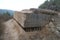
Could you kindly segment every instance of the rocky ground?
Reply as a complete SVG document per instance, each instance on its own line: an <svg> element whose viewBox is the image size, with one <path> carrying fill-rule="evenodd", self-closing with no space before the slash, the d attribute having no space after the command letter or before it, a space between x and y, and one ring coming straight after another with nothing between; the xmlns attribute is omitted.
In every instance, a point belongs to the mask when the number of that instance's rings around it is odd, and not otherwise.
<svg viewBox="0 0 60 40"><path fill-rule="evenodd" d="M18 14L17 16L15 15L16 17L15 17L3 23L3 25L2 26L0 26L0 31L3 31L0 33L0 40L60 40L60 15L58 14L58 15L50 15L50 17L48 18L49 20L48 20L49 22L47 24L42 27L41 27L41 30L39 30L38 31L36 30L36 31L29 31L27 32L23 29L19 23L20 22L20 19L19 18L21 18L22 19L23 17L20 17ZM44 20L44 23L43 24L45 24L45 21L47 17L45 18L45 16L43 16L44 17L41 21L42 22L42 20ZM18 22L14 18L17 18ZM22 20L21 21L23 21L24 24L23 25L26 23ZM22 14L21 16L23 16ZM27 17L29 16L27 15ZM42 17L41 15L40 15ZM30 13L30 12L29 12ZM26 14L25 15L26 15ZM49 14L48 14L49 15ZM17 17L18 16L18 17ZM35 16L36 17L36 16ZM18 20L19 19L19 20ZM35 20L36 21L36 20ZM32 21L33 22L33 21ZM46 21L47 22L47 21ZM33 24L34 24L34 23ZM42 24L41 25L42 25Z"/></svg>

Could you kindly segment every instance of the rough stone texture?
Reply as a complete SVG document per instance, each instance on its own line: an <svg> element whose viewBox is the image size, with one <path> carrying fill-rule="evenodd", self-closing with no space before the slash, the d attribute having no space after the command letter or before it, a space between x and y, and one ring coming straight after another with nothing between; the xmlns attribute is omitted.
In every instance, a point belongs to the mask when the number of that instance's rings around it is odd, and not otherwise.
<svg viewBox="0 0 60 40"><path fill-rule="evenodd" d="M39 13L41 14L35 13L27 13L19 12L15 12L14 17L23 27L38 27L43 26L49 23L50 17L50 15Z"/></svg>
<svg viewBox="0 0 60 40"><path fill-rule="evenodd" d="M25 39L27 40L26 36L23 36L26 35L25 31L17 24L16 21L12 19L4 23L3 23L5 26L4 26L4 31L3 34L0 36L0 40L20 40L21 39L21 40L25 40ZM20 36L22 36L20 37ZM22 39L21 38L22 37ZM3 29L2 29L3 30Z"/></svg>
<svg viewBox="0 0 60 40"><path fill-rule="evenodd" d="M5 22L3 23L4 26L3 27L4 27L4 29L2 29L3 31L2 35L0 35L0 40L60 40L60 15L54 15L53 17L52 15L46 15L46 14L35 14L35 13L31 13L29 12L29 13L21 13L21 12L19 12L14 15L14 18L8 21ZM33 22L34 25L31 25L32 27L37 25L34 24L35 23L40 26L40 25L44 25L43 28L40 30L39 31L25 32L25 30L23 28L21 28L21 26L16 22L16 20L20 23L25 24L24 22L25 22L26 19L26 23L28 20L32 23ZM37 17L37 19L35 19L35 21L31 21L33 19L34 20L34 18L36 18ZM53 20L49 22L49 20ZM34 18L33 18L33 15L34 15ZM51 16L51 19L50 19L50 16ZM38 23L40 23L40 25ZM46 23L46 25L44 25ZM32 16L32 19L31 16ZM30 27L30 24L29 27ZM28 17L26 18L26 17ZM15 19L17 19L15 20ZM37 21L35 22L35 21ZM25 27L25 25L24 26ZM38 17L37 16L38 16ZM40 17L41 17L41 18ZM15 18L15 19L14 18ZM28 18L28 19L27 19ZM31 18L31 19L30 18ZM37 19L38 19L38 20ZM36 23L37 22L37 23ZM46 22L47 22L47 23ZM28 24L28 23L27 23ZM22 25L23 26L23 25ZM0 28L1 28L1 27ZM0 31L1 31L1 30Z"/></svg>
<svg viewBox="0 0 60 40"><path fill-rule="evenodd" d="M56 15L51 17L54 19L53 23L55 27L53 29L53 26L51 27L54 31L58 37L59 35L60 37L60 15Z"/></svg>
<svg viewBox="0 0 60 40"><path fill-rule="evenodd" d="M17 24L15 20L12 19L4 23L5 26L3 27L5 27L4 32L0 37L1 40L60 40L60 37L55 34L50 30L49 29L51 28L48 27L49 25L46 26L40 31L26 32ZM50 22L50 24L51 24L51 23Z"/></svg>

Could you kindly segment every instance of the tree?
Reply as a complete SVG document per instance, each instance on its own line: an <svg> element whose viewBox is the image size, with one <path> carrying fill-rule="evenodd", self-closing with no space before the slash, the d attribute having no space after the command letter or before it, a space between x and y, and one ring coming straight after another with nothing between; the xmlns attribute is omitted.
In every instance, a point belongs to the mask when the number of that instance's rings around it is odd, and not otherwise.
<svg viewBox="0 0 60 40"><path fill-rule="evenodd" d="M0 23L1 23L8 20L12 18L12 17L8 11L6 13L0 14Z"/></svg>
<svg viewBox="0 0 60 40"><path fill-rule="evenodd" d="M10 16L10 13L8 11L5 13L3 13L3 15L8 16Z"/></svg>
<svg viewBox="0 0 60 40"><path fill-rule="evenodd" d="M60 11L60 0L46 0L43 4L38 7L44 9L49 9L57 11Z"/></svg>

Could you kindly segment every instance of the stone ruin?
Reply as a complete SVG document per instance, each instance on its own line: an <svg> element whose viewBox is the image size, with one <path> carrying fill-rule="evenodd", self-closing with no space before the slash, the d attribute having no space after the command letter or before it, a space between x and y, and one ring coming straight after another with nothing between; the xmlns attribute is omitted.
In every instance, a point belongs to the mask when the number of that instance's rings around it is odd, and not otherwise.
<svg viewBox="0 0 60 40"><path fill-rule="evenodd" d="M32 8L34 9L29 9L23 10L19 12L15 11L13 18L14 19L12 19L8 21L3 23L4 25L4 31L3 35L1 35L0 39L3 40L1 39L6 40L60 40L60 12L55 11L51 10L43 9L36 9Z"/></svg>
<svg viewBox="0 0 60 40"><path fill-rule="evenodd" d="M30 31L37 30L41 30L41 27L42 29L45 25L49 24L50 21L54 21L52 20L52 16L57 15L57 12L49 10L50 11L42 9L41 10L37 9L29 9L31 10L25 9L27 10L23 10L20 12L15 12L14 17L14 18L24 30L28 31L32 30Z"/></svg>
<svg viewBox="0 0 60 40"><path fill-rule="evenodd" d="M39 30L37 29L41 29L41 27L42 27L49 23L50 17L50 15L48 15L40 13L34 13L32 10L26 11L27 10L20 12L15 12L14 18L22 27L24 29L28 31L27 29L31 29L32 31L36 29Z"/></svg>

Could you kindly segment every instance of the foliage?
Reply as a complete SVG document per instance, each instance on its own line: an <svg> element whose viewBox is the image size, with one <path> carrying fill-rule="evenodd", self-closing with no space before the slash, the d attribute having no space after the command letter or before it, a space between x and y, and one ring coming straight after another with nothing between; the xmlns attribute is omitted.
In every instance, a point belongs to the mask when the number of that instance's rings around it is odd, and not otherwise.
<svg viewBox="0 0 60 40"><path fill-rule="evenodd" d="M13 17L9 14L8 10L7 12L2 14L0 12L0 23L8 20L12 18Z"/></svg>
<svg viewBox="0 0 60 40"><path fill-rule="evenodd" d="M44 9L49 9L57 11L60 11L60 0L49 0L51 1L47 0L43 3L43 4L38 7Z"/></svg>

